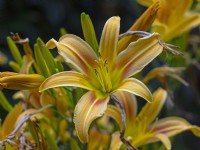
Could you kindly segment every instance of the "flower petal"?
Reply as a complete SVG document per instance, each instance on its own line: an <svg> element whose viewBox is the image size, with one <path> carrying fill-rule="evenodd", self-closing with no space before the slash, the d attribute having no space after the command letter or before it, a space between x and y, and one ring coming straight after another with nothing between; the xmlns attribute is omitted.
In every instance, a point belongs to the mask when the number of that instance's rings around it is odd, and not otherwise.
<svg viewBox="0 0 200 150"><path fill-rule="evenodd" d="M50 88L65 86L74 86L79 87L90 90L94 89L89 85L89 84L88 80L86 76L80 73L71 71L64 71L66 72L61 72L53 75L46 79L41 85L39 90L42 91L43 91Z"/></svg>
<svg viewBox="0 0 200 150"><path fill-rule="evenodd" d="M120 137L120 133L118 132L116 132L112 134L111 142L110 149L111 150L119 150L123 143L121 142Z"/></svg>
<svg viewBox="0 0 200 150"><path fill-rule="evenodd" d="M176 79L180 82L186 86L188 86L188 83L177 74L179 74L186 68L180 67L158 67L154 69L153 69L147 74L143 80L144 83L146 83L153 78L157 78L156 77L159 79L161 78L161 79L166 76L171 76L171 77Z"/></svg>
<svg viewBox="0 0 200 150"><path fill-rule="evenodd" d="M123 127L122 121L121 114L121 113L119 109L119 108L116 107L112 105L108 105L108 106L105 112L105 115L107 115L115 120L118 124L120 128L121 131Z"/></svg>
<svg viewBox="0 0 200 150"><path fill-rule="evenodd" d="M56 45L58 49L58 53L64 58L66 62L71 64L74 67L80 71L87 74L88 70L93 69L94 60L98 59L95 53L91 47L87 43L77 36L70 34L68 34L63 36L59 39L59 42L57 42L53 39L51 40L47 43L47 47L52 48Z"/></svg>
<svg viewBox="0 0 200 150"><path fill-rule="evenodd" d="M187 11L188 11L192 4L192 0L175 0L177 1L171 0L167 0L169 1L163 0L159 0L160 6L160 8L158 12L157 19L161 22L165 24L167 24L171 26L172 24L172 26L177 23L177 18L181 18L182 18ZM180 21L182 19L178 20ZM177 9L174 9L175 8Z"/></svg>
<svg viewBox="0 0 200 150"><path fill-rule="evenodd" d="M142 109L138 115L137 118L138 123L142 124L146 124L147 126L154 120L161 110L163 106L167 96L167 92L164 90L160 88L154 93L153 98L153 102L151 103L147 103ZM142 118L142 120L140 119L138 118Z"/></svg>
<svg viewBox="0 0 200 150"><path fill-rule="evenodd" d="M109 100L109 96L104 98L100 98L95 95L95 93L90 91L91 92L88 92L84 95L81 98L77 104L74 111L74 120L75 126L77 133L78 136L82 143L83 142L87 142L88 140L88 131L89 127L92 122L92 121L101 116L102 116L105 111L107 107L107 104Z"/></svg>
<svg viewBox="0 0 200 150"><path fill-rule="evenodd" d="M94 149L98 150L99 148L99 150L108 149L110 139L110 135L107 133L102 132L100 131L96 128L92 128L90 131L90 135L88 144L87 145L87 150L96 150Z"/></svg>
<svg viewBox="0 0 200 150"><path fill-rule="evenodd" d="M159 7L159 4L156 2L145 11L132 26L128 31L137 31L135 30L145 31L151 26L154 21L156 17L157 12ZM137 37L139 36L127 36L123 38L118 42L117 53L118 51L118 53L126 49L129 44L139 38Z"/></svg>
<svg viewBox="0 0 200 150"><path fill-rule="evenodd" d="M120 53L117 59L117 63L116 67L115 72L119 72L120 69L122 73L123 74L122 79L129 77L135 74L141 70L148 64L163 51L163 46L159 44L158 38L159 40L159 34L157 33L155 33L151 35L140 39L135 42L132 42L128 47L128 48ZM112 73L115 74L117 73Z"/></svg>
<svg viewBox="0 0 200 150"><path fill-rule="evenodd" d="M136 97L131 93L120 91L117 92L113 95L116 95L122 104L125 110L126 114L126 123L127 129L126 127L126 132L129 133L132 131L134 123L136 123L133 121L135 121L137 113L137 104Z"/></svg>
<svg viewBox="0 0 200 150"><path fill-rule="evenodd" d="M153 136L155 137L153 138L156 138L163 143L167 150L170 150L171 148L171 143L168 137L164 134L157 134Z"/></svg>
<svg viewBox="0 0 200 150"><path fill-rule="evenodd" d="M153 130L154 133L157 134L159 133L164 134L169 137L175 136L176 135L187 130L191 130L196 136L200 137L200 127L193 125L192 125L184 119L183 118L175 117L168 117L163 119L162 119L157 122L156 123L151 125L149 129L149 130ZM158 141L155 139L151 139L151 141Z"/></svg>
<svg viewBox="0 0 200 150"><path fill-rule="evenodd" d="M200 15L197 13L191 13L186 16L187 17L181 17L184 18L174 24L170 26L169 25L169 30L166 30L166 33L161 33L161 38L165 41L169 41L169 40L174 38L175 37L179 36L183 33L190 30L195 27L199 25L200 23ZM155 29L154 31L156 31Z"/></svg>
<svg viewBox="0 0 200 150"><path fill-rule="evenodd" d="M6 117L3 123L1 130L2 134L2 138L4 138L10 134L13 130L15 126L15 123L18 117L23 110L22 103L18 103L9 113ZM2 139L0 139L0 140L4 140Z"/></svg>
<svg viewBox="0 0 200 150"><path fill-rule="evenodd" d="M117 53L117 45L119 33L120 22L120 18L118 17L111 17L105 24L102 34L99 48L99 52L103 60L107 60L108 64L108 66L111 66L116 59Z"/></svg>
<svg viewBox="0 0 200 150"><path fill-rule="evenodd" d="M129 92L136 95L141 97L148 101L149 102L150 102L152 101L152 97L151 93L144 83L143 83L140 81L134 78L130 78L125 80L121 83L121 86L116 90L119 91L124 91Z"/></svg>

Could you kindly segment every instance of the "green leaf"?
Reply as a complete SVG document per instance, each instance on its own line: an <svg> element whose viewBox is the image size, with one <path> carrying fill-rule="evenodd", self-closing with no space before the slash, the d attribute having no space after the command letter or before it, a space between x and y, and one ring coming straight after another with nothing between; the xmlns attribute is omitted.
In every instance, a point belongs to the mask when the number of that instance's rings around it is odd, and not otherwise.
<svg viewBox="0 0 200 150"><path fill-rule="evenodd" d="M19 50L14 42L11 38L11 37L8 36L7 38L7 42L10 50L12 54L12 55L17 63L21 66L22 66L23 62L22 57L19 51Z"/></svg>
<svg viewBox="0 0 200 150"><path fill-rule="evenodd" d="M98 44L95 31L94 28L94 27L90 18L89 15L84 14L86 13L82 13L81 16L81 21L83 33L84 37L86 41L93 49L96 53L97 55L98 53Z"/></svg>
<svg viewBox="0 0 200 150"><path fill-rule="evenodd" d="M12 106L8 101L4 95L2 91L0 91L0 103L3 108L7 111L9 112L14 108Z"/></svg>

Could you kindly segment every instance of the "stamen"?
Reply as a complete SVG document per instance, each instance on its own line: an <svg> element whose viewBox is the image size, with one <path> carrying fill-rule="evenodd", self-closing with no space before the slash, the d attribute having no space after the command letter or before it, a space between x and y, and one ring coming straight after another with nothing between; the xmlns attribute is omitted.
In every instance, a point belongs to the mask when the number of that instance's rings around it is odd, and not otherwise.
<svg viewBox="0 0 200 150"><path fill-rule="evenodd" d="M171 53L175 55L183 55L183 53L179 51L172 49L174 48L178 48L180 47L170 44L168 44L164 42L160 39L158 39L159 44L162 45L165 50L170 52ZM143 31L128 31L124 33L119 35L119 40L126 36L134 35L138 35L142 37L145 37L151 35L151 33Z"/></svg>
<svg viewBox="0 0 200 150"><path fill-rule="evenodd" d="M168 44L159 39L158 40L159 44L162 45L165 50L170 52L171 53L175 55L183 55L183 53L179 51L173 49L173 48L177 48L179 47L171 44Z"/></svg>
<svg viewBox="0 0 200 150"><path fill-rule="evenodd" d="M104 92L110 92L112 88L112 81L111 83L109 68L107 66L107 60L104 61L101 56L99 52L99 60L95 60L95 61L97 64L97 68L93 69L95 70L95 74L97 75L97 79L98 79L102 89L100 89Z"/></svg>

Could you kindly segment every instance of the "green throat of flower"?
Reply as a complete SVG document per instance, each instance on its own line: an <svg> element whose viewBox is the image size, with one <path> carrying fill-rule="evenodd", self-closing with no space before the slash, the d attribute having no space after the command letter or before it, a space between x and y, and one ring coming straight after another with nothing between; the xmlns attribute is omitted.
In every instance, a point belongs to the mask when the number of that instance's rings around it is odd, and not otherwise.
<svg viewBox="0 0 200 150"><path fill-rule="evenodd" d="M95 60L96 64L97 62L97 67L93 70L95 70L95 73L97 77L97 79L101 86L100 87L101 89L99 90L103 93L107 93L111 92L112 88L112 84L110 76L110 71L107 64L107 60L103 60L101 56L100 55L99 60Z"/></svg>

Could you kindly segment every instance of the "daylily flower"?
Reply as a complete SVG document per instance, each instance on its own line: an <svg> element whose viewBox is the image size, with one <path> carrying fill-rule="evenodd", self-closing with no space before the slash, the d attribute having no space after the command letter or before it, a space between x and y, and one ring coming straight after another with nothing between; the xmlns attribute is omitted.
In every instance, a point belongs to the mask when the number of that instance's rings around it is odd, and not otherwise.
<svg viewBox="0 0 200 150"><path fill-rule="evenodd" d="M108 149L110 140L110 136L109 134L105 132L105 134L102 130L102 132L100 131L96 128L92 128L90 131L90 135L88 144L87 145L87 150L96 150L94 149L99 150Z"/></svg>
<svg viewBox="0 0 200 150"><path fill-rule="evenodd" d="M165 41L168 41L178 36L179 36L185 32L190 30L200 24L200 14L188 10L191 8L193 1L194 0L159 0L160 6L157 14L157 18L153 25L152 33L153 32L157 32L161 34L161 39ZM138 2L146 6L149 6L154 3L158 1L156 0L138 0Z"/></svg>
<svg viewBox="0 0 200 150"><path fill-rule="evenodd" d="M171 77L177 80L186 86L188 86L188 83L178 75L185 69L182 67L158 67L154 69L153 69L147 74L143 80L144 83L146 83L150 81L151 79L156 78L160 80L163 85L167 84L167 76Z"/></svg>
<svg viewBox="0 0 200 150"><path fill-rule="evenodd" d="M88 142L88 130L92 121L98 117L102 116L106 109L111 94L115 93L117 91L125 91L139 96L151 102L152 98L150 91L141 81L130 77L140 71L149 63L162 52L163 48L159 41L159 34L155 33L131 43L121 53L117 54L117 49L120 24L119 26L120 18L118 17L111 17L105 24L102 34L98 51L100 55L97 55L90 45L80 38L74 35L70 34L61 37L58 41L51 39L47 44L47 48L53 48L57 46L58 52L65 60L69 64L78 71L66 71L55 74L45 80L40 87L40 92L51 88L65 86L71 86L80 87L88 90L88 92L81 97L74 110L74 121L77 134L82 142Z"/></svg>
<svg viewBox="0 0 200 150"><path fill-rule="evenodd" d="M153 103L147 103L137 115L137 104L136 99L133 94L122 92L117 92L116 94L119 98L126 112L127 116L126 128L125 137L133 146L138 147L146 144L155 142L160 140L164 144L167 149L171 149L171 144L169 138L187 130L192 131L195 135L200 137L200 127L191 124L184 119L179 117L168 117L161 119L155 119L161 110L165 102L167 94L165 90L160 88L153 94ZM116 120L120 127L122 126L120 111L117 107L112 106L112 107L109 106L106 114L110 116ZM118 149L123 145L119 138L119 132L115 132L112 136L111 149Z"/></svg>
<svg viewBox="0 0 200 150"><path fill-rule="evenodd" d="M4 121L2 125L1 124L0 133L0 140L2 140L6 138L6 136L7 136L11 133L15 126L15 123L18 117L23 110L22 104L20 103L18 104L9 112Z"/></svg>

